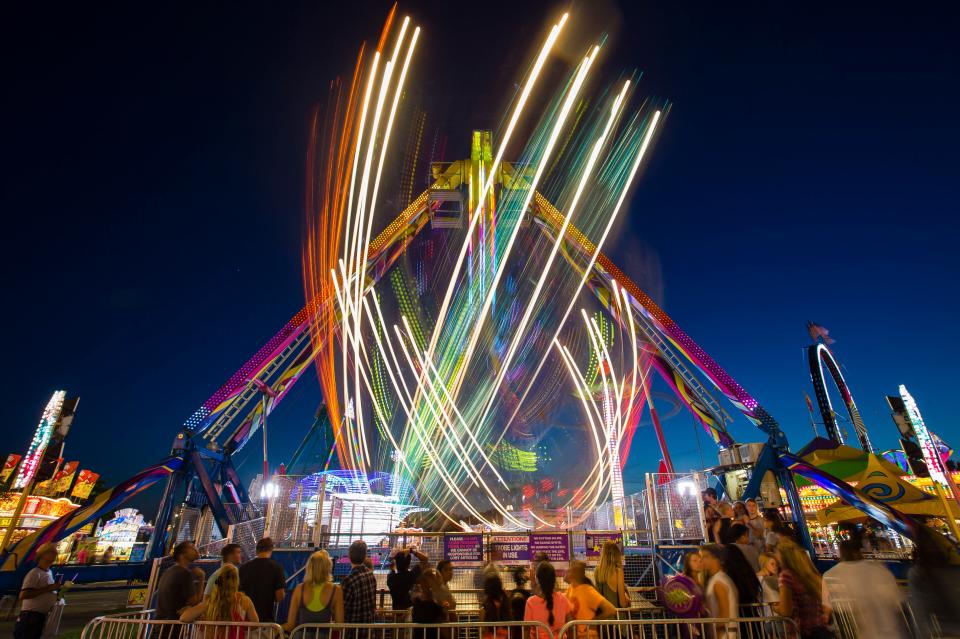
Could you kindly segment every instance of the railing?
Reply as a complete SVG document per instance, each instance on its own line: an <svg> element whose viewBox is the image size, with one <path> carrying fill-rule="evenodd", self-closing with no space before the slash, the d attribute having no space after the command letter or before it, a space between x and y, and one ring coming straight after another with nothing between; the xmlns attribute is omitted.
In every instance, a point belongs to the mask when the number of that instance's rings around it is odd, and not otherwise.
<svg viewBox="0 0 960 639"><path fill-rule="evenodd" d="M534 621L482 622L473 619L441 624L422 624L402 622L359 624L304 624L296 627L289 633L289 639L444 639L686 639L692 637L726 639L784 639L799 636L795 621L782 617L742 617L729 619L708 618L690 619L642 618L568 622L555 631L543 623ZM93 619L82 631L81 639L281 639L284 635L280 626L272 623L229 622L195 622L191 624L169 621L105 616Z"/></svg>
<svg viewBox="0 0 960 639"><path fill-rule="evenodd" d="M613 620L581 621L569 621L553 636L557 639L592 638L599 637L625 639L688 639L692 637L724 639L788 639L799 636L797 625L792 619L781 617L739 617L730 619L712 618L684 619L664 619L629 621Z"/></svg>
<svg viewBox="0 0 960 639"><path fill-rule="evenodd" d="M471 621L465 622L434 624L400 623L374 624L304 624L292 629L288 639L328 639L332 632L336 632L340 639L476 639L480 637L498 639L527 639L539 637L539 639L554 639L554 635L548 626L540 622L488 622Z"/></svg>
<svg viewBox="0 0 960 639"><path fill-rule="evenodd" d="M155 620L147 618L131 618L115 616L101 616L90 621L81 632L81 639L279 639L283 637L282 627L275 623L237 622L218 622L198 621L188 625L175 620Z"/></svg>

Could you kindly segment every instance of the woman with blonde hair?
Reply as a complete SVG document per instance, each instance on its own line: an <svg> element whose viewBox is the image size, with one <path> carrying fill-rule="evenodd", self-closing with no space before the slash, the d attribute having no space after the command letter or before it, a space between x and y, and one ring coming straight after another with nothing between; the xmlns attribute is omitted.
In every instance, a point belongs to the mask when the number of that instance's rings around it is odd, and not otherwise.
<svg viewBox="0 0 960 639"><path fill-rule="evenodd" d="M239 591L239 570L231 564L224 564L215 580L209 597L204 601L183 611L180 617L180 622L191 623L199 619L215 622L260 622L253 602L249 597ZM219 627L207 629L213 636L225 639L238 639L245 634L242 628L232 628L232 632L218 633Z"/></svg>
<svg viewBox="0 0 960 639"><path fill-rule="evenodd" d="M332 561L326 550L320 550L313 553L306 563L303 582L296 587L292 595L287 622L282 626L288 632L299 625L309 623L342 623L344 616L343 593L340 586L332 582Z"/></svg>
<svg viewBox="0 0 960 639"><path fill-rule="evenodd" d="M602 546L599 560L594 572L597 590L616 608L629 608L631 603L625 582L623 563L623 554L618 544L612 540L606 540Z"/></svg>
<svg viewBox="0 0 960 639"><path fill-rule="evenodd" d="M779 600L772 605L774 612L785 617L792 618L797 624L801 639L822 639L834 636L827 626L822 604L822 580L807 551L787 537L782 537L777 546L776 555L781 567L779 578Z"/></svg>

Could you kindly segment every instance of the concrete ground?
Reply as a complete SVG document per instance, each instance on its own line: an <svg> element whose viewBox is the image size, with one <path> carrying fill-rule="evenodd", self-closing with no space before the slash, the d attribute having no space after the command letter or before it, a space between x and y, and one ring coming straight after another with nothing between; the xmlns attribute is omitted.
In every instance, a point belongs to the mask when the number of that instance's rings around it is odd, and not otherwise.
<svg viewBox="0 0 960 639"><path fill-rule="evenodd" d="M136 609L127 607L128 590L117 590L73 591L66 595L66 603L61 621L58 637L68 639L79 638L82 630L86 623L96 616L113 613L130 611ZM15 615L11 615L9 600L4 602L0 619L0 637L12 637L15 620ZM101 586L107 584L97 584Z"/></svg>

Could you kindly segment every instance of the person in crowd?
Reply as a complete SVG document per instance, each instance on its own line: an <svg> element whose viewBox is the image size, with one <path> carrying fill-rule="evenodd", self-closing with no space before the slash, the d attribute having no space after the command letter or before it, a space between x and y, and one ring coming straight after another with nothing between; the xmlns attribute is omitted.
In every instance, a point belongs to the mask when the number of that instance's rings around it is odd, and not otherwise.
<svg viewBox="0 0 960 639"><path fill-rule="evenodd" d="M597 590L616 608L629 608L631 603L625 580L623 564L623 554L618 543L612 540L607 540L603 544L598 562L594 572Z"/></svg>
<svg viewBox="0 0 960 639"><path fill-rule="evenodd" d="M86 544L81 544L76 556L76 563L81 565L85 565L88 561L88 548Z"/></svg>
<svg viewBox="0 0 960 639"><path fill-rule="evenodd" d="M960 566L952 563L950 553L954 552L944 540L938 540L937 533L923 526L914 540L913 565L908 572L908 599L924 637L931 636L931 621L935 617L941 632L942 637L960 637Z"/></svg>
<svg viewBox="0 0 960 639"><path fill-rule="evenodd" d="M750 533L750 543L756 547L758 553L765 551L765 533L762 515L756 500L751 498L744 502L747 510L748 516L746 523Z"/></svg>
<svg viewBox="0 0 960 639"><path fill-rule="evenodd" d="M113 546L108 546L105 550L101 558L101 563L106 564L112 563L114 560L114 551Z"/></svg>
<svg viewBox="0 0 960 639"><path fill-rule="evenodd" d="M349 546L348 555L351 565L351 571L341 582L343 593L345 623L373 623L376 609L376 592L377 588L376 579L372 571L363 563L367 557L367 544L362 540L356 540ZM437 580L436 573L432 571Z"/></svg>
<svg viewBox="0 0 960 639"><path fill-rule="evenodd" d="M239 544L227 543L221 550L221 566L215 571L210 576L207 580L203 595L205 599L209 597L212 592L216 580L225 565L232 565L238 568L242 561L242 548Z"/></svg>
<svg viewBox="0 0 960 639"><path fill-rule="evenodd" d="M749 563L754 576L760 569L759 558L759 554L755 546L750 543L750 532L747 526L739 522L731 525L728 535L733 545L737 547Z"/></svg>
<svg viewBox="0 0 960 639"><path fill-rule="evenodd" d="M421 572L413 589L411 597L412 598L411 619L413 623L426 624L435 624L447 622L447 612L441 604L436 601L436 594L441 582L438 572L433 569L426 569ZM440 636L437 628L435 628L416 633L417 639L436 639Z"/></svg>
<svg viewBox="0 0 960 639"><path fill-rule="evenodd" d="M734 511L732 505L727 502L718 502L717 509L719 516L714 522L713 527L713 537L716 541L713 543L725 544L733 542L729 537L729 533L730 529L733 524Z"/></svg>
<svg viewBox="0 0 960 639"><path fill-rule="evenodd" d="M704 570L707 576L707 583L705 591L705 600L708 617L720 619L733 619L739 615L739 594L735 584L724 569L727 556L727 551L724 546L717 544L707 544L701 547L701 553ZM737 636L738 628L737 623L718 623L713 633L717 639L732 639Z"/></svg>
<svg viewBox="0 0 960 639"><path fill-rule="evenodd" d="M714 525L720 516L718 508L719 506L716 490L712 488L707 488L701 492L702 496L704 511L704 518L708 539L711 542L715 543L718 541L713 538L714 532Z"/></svg>
<svg viewBox="0 0 960 639"><path fill-rule="evenodd" d="M834 636L827 626L822 604L822 580L808 553L800 546L788 537L781 537L778 543L776 552L781 568L779 579L779 601L772 605L773 612L792 619L796 622L801 639L820 639Z"/></svg>
<svg viewBox="0 0 960 639"><path fill-rule="evenodd" d="M682 573L696 583L699 587L703 588L705 584L704 572L701 555L698 551L689 551L683 555L683 566Z"/></svg>
<svg viewBox="0 0 960 639"><path fill-rule="evenodd" d="M209 598L183 611L179 617L180 622L190 623L199 619L212 622L258 622L259 620L255 606L251 599L240 591L240 579L238 569L232 563L221 568ZM244 633L240 628L235 628L230 631L221 627L212 627L204 634L217 639L240 639Z"/></svg>
<svg viewBox="0 0 960 639"><path fill-rule="evenodd" d="M616 616L616 609L594 586L586 574L586 565L583 561L575 560L570 562L566 577L569 586L566 594L571 603L573 619L581 620L610 619ZM586 626L579 626L578 631L578 636L595 637L598 633L588 631Z"/></svg>
<svg viewBox="0 0 960 639"><path fill-rule="evenodd" d="M571 617L572 605L565 595L556 591L556 572L554 566L548 561L538 563L536 570L536 581L539 586L539 592L530 596L527 600L523 617L523 621L535 621L543 623L549 627L554 635L558 635L560 629ZM547 639L546 633L541 633L539 629L535 629L531 634L531 639Z"/></svg>
<svg viewBox="0 0 960 639"><path fill-rule="evenodd" d="M484 580L483 595L479 618L481 622L508 622L512 619L510 600L503 586L501 577L497 574L488 574ZM481 637L490 638L505 639L508 635L508 628L484 627L481 633Z"/></svg>
<svg viewBox="0 0 960 639"><path fill-rule="evenodd" d="M457 606L455 598L451 592L449 586L454 576L454 566L450 560L444 559L438 562L436 568L438 574L440 578L440 582L436 592L436 601L449 613L455 611Z"/></svg>
<svg viewBox="0 0 960 639"><path fill-rule="evenodd" d="M757 610L753 607L760 602L761 586L755 570L753 566L746 557L738 544L727 544L725 548L724 570L734 584L737 590L739 607L738 612L741 617L757 616ZM755 550L752 546L747 545L751 550Z"/></svg>
<svg viewBox="0 0 960 639"><path fill-rule="evenodd" d="M765 548L767 552L774 552L781 538L785 537L792 540L792 534L783 521L779 511L775 508L766 508L763 513L763 524L765 529L764 540Z"/></svg>
<svg viewBox="0 0 960 639"><path fill-rule="evenodd" d="M539 552L534 557L532 564L533 575L532 592L535 593L539 593L539 587L536 576L537 574L537 569L540 563L546 562L550 562L549 556L544 552Z"/></svg>
<svg viewBox="0 0 960 639"><path fill-rule="evenodd" d="M19 595L21 609L13 629L14 639L40 639L49 613L57 603L60 588L72 586L70 581L62 583L55 581L51 568L57 558L57 551L55 545L47 543L38 548L36 556L37 564L24 577Z"/></svg>
<svg viewBox="0 0 960 639"><path fill-rule="evenodd" d="M239 570L241 591L250 597L254 604L261 622L275 622L274 609L275 604L283 601L285 595L286 579L283 567L276 561L272 559L274 545L271 537L264 537L257 542L255 549L256 557L242 565Z"/></svg>
<svg viewBox="0 0 960 639"><path fill-rule="evenodd" d="M746 525L749 520L749 516L746 505L743 501L737 501L733 503L733 513L734 511L733 519L734 523L740 523Z"/></svg>
<svg viewBox="0 0 960 639"><path fill-rule="evenodd" d="M411 545L398 551L391 560L391 571L387 578L387 584L392 600L392 606L394 610L405 610L410 608L412 604L410 595L411 591L423 568L429 561L426 555L420 552ZM412 559L415 555L418 559L420 564L411 570Z"/></svg>
<svg viewBox="0 0 960 639"><path fill-rule="evenodd" d="M761 584L761 600L766 604L772 604L779 601L779 580L780 566L776 556L772 553L762 553L759 557L760 570L758 571L757 576Z"/></svg>
<svg viewBox="0 0 960 639"><path fill-rule="evenodd" d="M158 583L158 592L155 616L156 620L177 620L184 609L197 604L202 598L202 590L206 576L200 568L189 569L190 564L200 556L192 542L183 541L174 548L173 555L174 565L165 570Z"/></svg>
<svg viewBox="0 0 960 639"><path fill-rule="evenodd" d="M514 588L510 593L511 618L515 620L520 620L524 619L527 601L531 595L531 591L527 587L529 580L528 568L522 565L513 568L511 572L514 584Z"/></svg>
<svg viewBox="0 0 960 639"><path fill-rule="evenodd" d="M333 563L326 550L320 550L311 554L306 563L303 582L297 585L292 595L287 620L283 627L288 633L300 624L311 623L342 623L344 618L343 592L339 585L333 583L332 578Z"/></svg>
<svg viewBox="0 0 960 639"><path fill-rule="evenodd" d="M823 574L823 609L831 610L836 617L848 617L844 627L852 626L856 637L863 638L882 637L886 639L907 639L907 630L900 610L905 597L899 588L893 575L882 563L864 560L862 553L862 539L856 531L851 537L840 542L839 547L840 562Z"/></svg>

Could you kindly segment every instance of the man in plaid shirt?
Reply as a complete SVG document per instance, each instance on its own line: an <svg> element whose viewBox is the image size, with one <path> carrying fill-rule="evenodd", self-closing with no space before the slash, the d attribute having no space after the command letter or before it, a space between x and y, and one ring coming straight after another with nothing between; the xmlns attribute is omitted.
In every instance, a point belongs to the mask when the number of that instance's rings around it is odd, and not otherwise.
<svg viewBox="0 0 960 639"><path fill-rule="evenodd" d="M352 542L348 553L352 566L351 573L341 581L341 587L343 591L344 609L344 623L373 623L375 615L377 586L374 574L364 563L367 557L367 544L361 540Z"/></svg>

